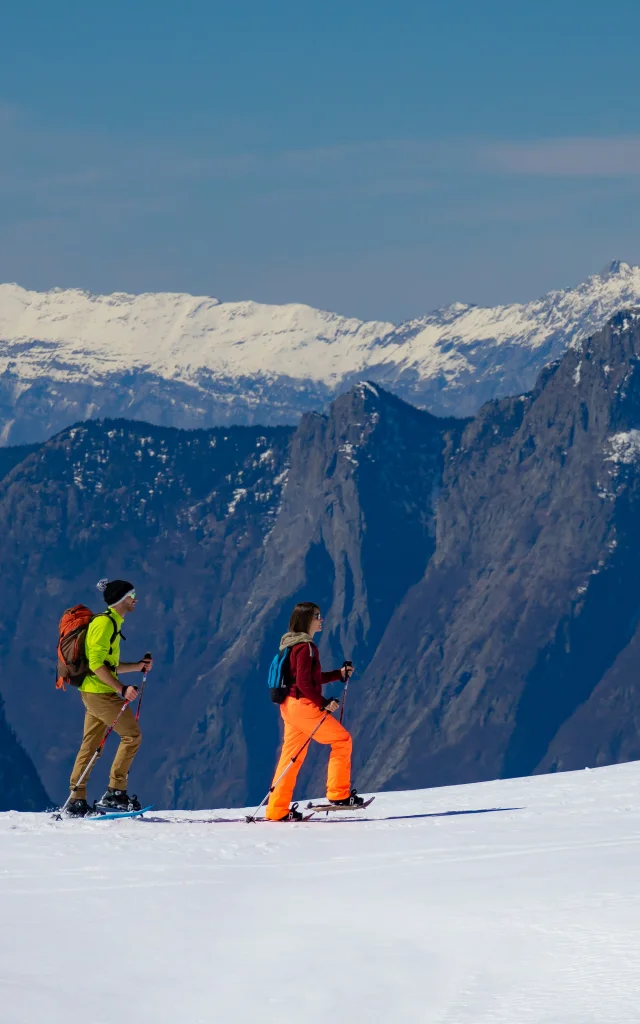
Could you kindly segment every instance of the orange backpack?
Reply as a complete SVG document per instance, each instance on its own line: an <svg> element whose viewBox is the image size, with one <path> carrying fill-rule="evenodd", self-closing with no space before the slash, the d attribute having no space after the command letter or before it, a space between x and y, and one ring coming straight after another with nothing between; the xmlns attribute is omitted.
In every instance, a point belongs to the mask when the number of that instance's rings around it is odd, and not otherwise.
<svg viewBox="0 0 640 1024"><path fill-rule="evenodd" d="M58 660L56 684L56 688L65 690L67 683L77 687L81 685L89 672L89 666L85 651L85 643L88 626L96 615L87 607L81 603L63 612L59 626ZM107 615L113 625L113 630L109 646L112 646L119 631L115 620L108 611L98 614Z"/></svg>
<svg viewBox="0 0 640 1024"><path fill-rule="evenodd" d="M64 611L59 624L58 662L57 671L56 688L65 690L67 682L74 686L80 686L88 673L89 667L85 652L85 642L88 626L94 617L94 613L82 603Z"/></svg>

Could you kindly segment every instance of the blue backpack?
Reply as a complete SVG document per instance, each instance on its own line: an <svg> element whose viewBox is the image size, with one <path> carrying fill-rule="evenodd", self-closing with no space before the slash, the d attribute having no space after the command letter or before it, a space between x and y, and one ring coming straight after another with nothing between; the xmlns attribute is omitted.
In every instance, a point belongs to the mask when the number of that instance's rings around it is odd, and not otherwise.
<svg viewBox="0 0 640 1024"><path fill-rule="evenodd" d="M274 657L270 665L268 675L268 684L271 701L276 704L281 704L288 695L290 690L292 681L290 672L289 659L291 648L287 648L282 652L278 652Z"/></svg>

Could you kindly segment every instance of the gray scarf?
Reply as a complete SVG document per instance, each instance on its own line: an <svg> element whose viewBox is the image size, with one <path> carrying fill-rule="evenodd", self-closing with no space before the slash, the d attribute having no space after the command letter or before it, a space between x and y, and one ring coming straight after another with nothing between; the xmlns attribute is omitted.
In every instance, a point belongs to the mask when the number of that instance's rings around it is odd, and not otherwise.
<svg viewBox="0 0 640 1024"><path fill-rule="evenodd" d="M312 637L308 634L304 632L295 633L287 632L281 638L279 647L281 652L288 648L300 643L313 643Z"/></svg>

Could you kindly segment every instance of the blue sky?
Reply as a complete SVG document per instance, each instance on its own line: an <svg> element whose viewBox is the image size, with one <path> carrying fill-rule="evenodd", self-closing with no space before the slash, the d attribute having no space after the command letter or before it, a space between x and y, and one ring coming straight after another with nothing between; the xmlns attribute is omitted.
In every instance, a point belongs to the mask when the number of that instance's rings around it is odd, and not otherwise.
<svg viewBox="0 0 640 1024"><path fill-rule="evenodd" d="M637 54L640 5L622 0L608 9L593 2L456 2L265 0L82 3L71 0L6 0L0 37L0 278L35 288L78 286L95 292L168 290L274 302L301 301L366 318L401 320L455 300L492 304L531 298L551 288L574 284L615 257L640 263L640 79Z"/></svg>

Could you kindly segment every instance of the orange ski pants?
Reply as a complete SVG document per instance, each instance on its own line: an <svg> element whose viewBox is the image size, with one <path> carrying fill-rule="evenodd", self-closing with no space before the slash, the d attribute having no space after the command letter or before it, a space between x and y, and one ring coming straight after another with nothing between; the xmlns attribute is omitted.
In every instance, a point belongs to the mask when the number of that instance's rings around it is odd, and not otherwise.
<svg viewBox="0 0 640 1024"><path fill-rule="evenodd" d="M331 746L327 778L327 800L339 800L349 797L350 790L352 738L348 731L329 714L313 737L314 741ZM281 706L281 713L284 723L284 737L282 751L274 776L274 782L284 770L325 715L313 702L305 698L287 697ZM298 774L308 751L308 745L288 770L271 795L266 809L266 819L278 820L284 817L288 812Z"/></svg>

